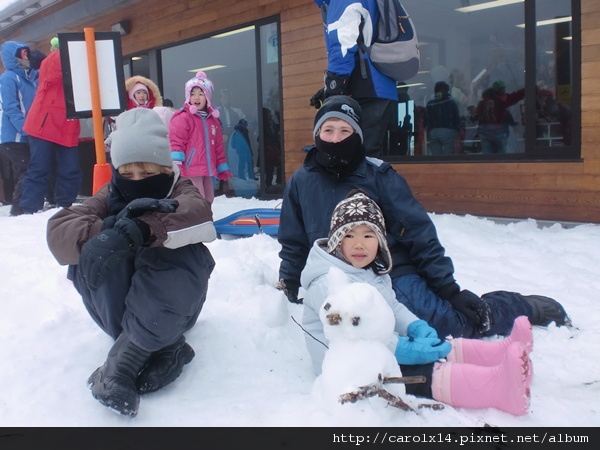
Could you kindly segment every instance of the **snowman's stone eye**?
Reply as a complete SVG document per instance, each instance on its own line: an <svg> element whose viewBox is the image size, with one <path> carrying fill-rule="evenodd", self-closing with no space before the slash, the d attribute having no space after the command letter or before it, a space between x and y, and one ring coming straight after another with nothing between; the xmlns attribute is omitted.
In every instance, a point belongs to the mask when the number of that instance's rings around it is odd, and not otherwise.
<svg viewBox="0 0 600 450"><path fill-rule="evenodd" d="M353 317L352 320L352 325L354 326L358 326L360 321L360 317L358 315L357 317Z"/></svg>
<svg viewBox="0 0 600 450"><path fill-rule="evenodd" d="M325 311L329 311L329 310L331 307L330 303L326 303L323 307L323 308Z"/></svg>

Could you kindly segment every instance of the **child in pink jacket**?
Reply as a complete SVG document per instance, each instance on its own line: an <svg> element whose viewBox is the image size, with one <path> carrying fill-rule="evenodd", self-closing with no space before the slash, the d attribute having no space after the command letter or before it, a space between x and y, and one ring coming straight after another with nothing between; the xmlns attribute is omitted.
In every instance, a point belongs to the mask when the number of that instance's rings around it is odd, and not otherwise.
<svg viewBox="0 0 600 450"><path fill-rule="evenodd" d="M213 176L222 181L232 177L226 158L220 121L218 120L219 112L211 105L211 97L214 90L214 85L206 76L205 72L198 72L195 77L185 83L185 102L182 109L176 112L171 120L169 127L169 136L173 160L180 166L182 176L189 177L194 185L198 188L206 200L212 203L214 199L213 182Z"/></svg>

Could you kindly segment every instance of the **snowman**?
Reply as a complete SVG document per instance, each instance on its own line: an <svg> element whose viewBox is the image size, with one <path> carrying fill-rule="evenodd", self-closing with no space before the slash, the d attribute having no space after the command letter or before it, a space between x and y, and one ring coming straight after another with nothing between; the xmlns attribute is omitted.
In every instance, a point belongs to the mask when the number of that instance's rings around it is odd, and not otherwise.
<svg viewBox="0 0 600 450"><path fill-rule="evenodd" d="M385 378L402 376L400 369L393 352L397 338L394 334L395 320L393 311L376 288L367 283L351 282L343 271L333 266L328 273L328 290L329 294L319 312L320 319L323 324L325 336L329 342L322 366L322 372L315 381L313 392L327 402L345 403L341 400L348 393L360 392L362 387L379 383ZM385 384L385 390L397 397L405 396L405 388L403 384Z"/></svg>

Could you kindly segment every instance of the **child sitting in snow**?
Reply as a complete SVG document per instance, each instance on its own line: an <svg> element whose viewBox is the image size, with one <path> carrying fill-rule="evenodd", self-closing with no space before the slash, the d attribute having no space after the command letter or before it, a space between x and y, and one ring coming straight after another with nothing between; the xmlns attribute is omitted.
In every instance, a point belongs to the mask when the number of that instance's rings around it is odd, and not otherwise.
<svg viewBox="0 0 600 450"><path fill-rule="evenodd" d="M116 119L117 129L111 134L113 171L111 181L81 205L63 209L50 218L47 227L47 237L50 250L60 264L70 265L68 276L83 299L86 309L98 326L115 340L106 360L87 380L93 396L104 405L122 414L132 416L137 414L140 394L156 391L174 381L195 355L183 336L196 322L206 298L209 277L214 267L214 260L204 243L216 239L211 207L189 180L180 176L178 167L173 164L166 127L154 110L136 108L120 114Z"/></svg>
<svg viewBox="0 0 600 450"><path fill-rule="evenodd" d="M389 274L391 267L391 256L387 245L385 221L379 206L362 191L354 190L336 206L332 216L329 237L314 242L301 277L301 282L306 291L302 323L306 333L306 342L316 374L320 374L328 342L324 334L319 312L328 294L327 274L332 266L343 270L351 281L368 283L376 287L393 310L395 318L395 332L399 334L392 350L404 376L422 375L426 377L426 383L406 385L406 393L429 398L455 406L477 408L492 407L517 415L526 415L529 405L532 367L529 355L533 347L531 326L526 316L516 318L510 336L503 341L493 342L460 338L442 342L433 328L410 312L405 306L396 300ZM437 361L446 356L447 362Z"/></svg>

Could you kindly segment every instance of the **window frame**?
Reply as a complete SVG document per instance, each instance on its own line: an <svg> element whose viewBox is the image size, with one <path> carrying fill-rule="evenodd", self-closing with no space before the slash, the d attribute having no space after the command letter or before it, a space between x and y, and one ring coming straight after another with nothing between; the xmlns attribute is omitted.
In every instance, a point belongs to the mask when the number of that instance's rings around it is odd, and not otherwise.
<svg viewBox="0 0 600 450"><path fill-rule="evenodd" d="M572 32L571 53L571 71L572 101L571 105L572 117L572 135L571 144L567 146L546 147L538 146L536 136L536 48L536 0L524 0L525 35L525 138L524 153L484 154L423 155L390 155L386 154L381 158L392 164L473 163L500 162L548 162L581 161L581 11L581 6L578 0L570 0L572 21L571 26Z"/></svg>

